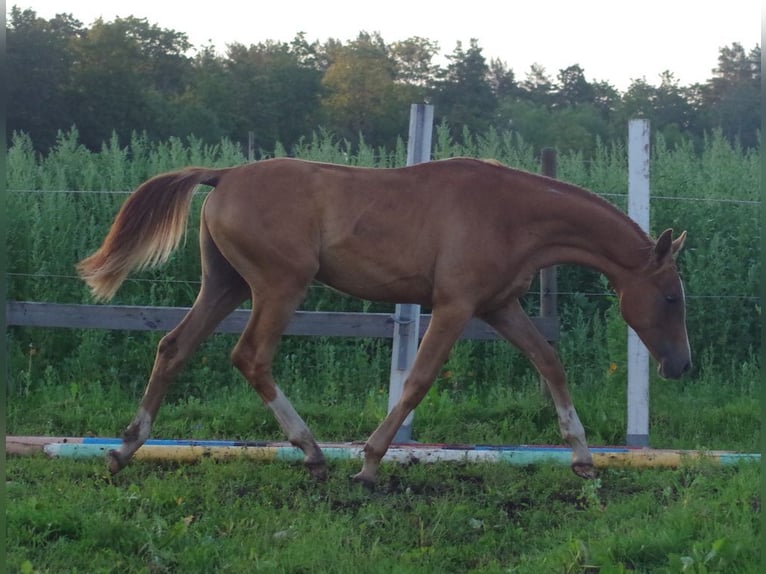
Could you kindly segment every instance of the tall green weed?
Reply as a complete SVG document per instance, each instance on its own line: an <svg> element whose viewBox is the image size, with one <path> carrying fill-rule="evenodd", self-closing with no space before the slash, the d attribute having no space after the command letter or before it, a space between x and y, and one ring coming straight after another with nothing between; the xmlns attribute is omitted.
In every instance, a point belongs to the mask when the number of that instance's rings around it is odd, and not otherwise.
<svg viewBox="0 0 766 574"><path fill-rule="evenodd" d="M126 144L114 136L96 153L79 144L76 128L59 134L56 146L45 157L36 154L28 136L16 133L8 151L9 223L9 299L71 303L90 303L89 293L74 272L74 264L100 244L127 192L154 174L188 165L225 166L247 162L239 146L225 139L213 146L194 138L152 142L144 134L134 134ZM657 137L652 157L652 227L655 234L667 227L688 231L687 247L678 260L687 287L689 328L694 354L716 356L705 368L731 362L747 365L760 345L758 282L760 270L758 204L730 202L756 200L759 181L758 151L745 151L728 143L719 132L709 135L700 154L688 143L671 148ZM563 339L558 345L575 380L598 380L621 373L622 326L602 275L574 266L559 267L559 299ZM25 370L31 358L37 375L65 360L94 377L113 368L117 357L121 371L133 373L120 383L131 386L144 379L159 336L124 332L97 333L66 330L13 328L10 333L15 357L12 377ZM385 378L388 368L386 353L366 342L296 339L287 338L283 344L286 356L282 374L296 380L296 389L310 389L318 383L289 358L309 356L334 397L351 392L355 382L340 374L350 365L366 373L360 379ZM116 304L190 306L199 286L199 253L195 235L204 192L195 197L186 245L162 268L131 276L117 295ZM438 384L463 391L484 381L501 382L535 378L525 360L504 344L465 342L457 346ZM627 185L626 149L621 145L596 142L596 152L589 162L576 153L558 155L558 177L601 193L624 210ZM461 155L493 157L509 165L532 171L540 170L532 148L514 133L496 131L464 137L462 144L455 144L445 123L434 130L434 159ZM355 147L320 130L288 153L307 159L366 166L395 167L406 163L406 148L401 139L394 150L372 148L363 141ZM313 285L303 305L303 309L337 311L390 311L392 306L354 300L320 285ZM188 383L203 388L206 380L230 377L227 365L231 339L222 337L209 344L208 357L221 368L211 369L194 362ZM523 302L530 313L537 313L537 297L532 295ZM289 154L277 144L273 156Z"/></svg>

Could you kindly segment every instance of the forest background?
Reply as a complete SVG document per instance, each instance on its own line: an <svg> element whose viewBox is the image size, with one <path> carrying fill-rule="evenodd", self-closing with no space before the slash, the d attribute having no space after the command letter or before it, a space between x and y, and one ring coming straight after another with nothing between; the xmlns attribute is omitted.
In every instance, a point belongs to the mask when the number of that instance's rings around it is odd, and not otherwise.
<svg viewBox="0 0 766 574"><path fill-rule="evenodd" d="M689 297L689 329L697 352L726 367L753 362L760 343L760 256L757 242L760 132L760 45L748 50L736 43L723 48L707 82L681 87L670 71L662 72L658 86L636 79L623 94L606 82L589 82L577 63L549 77L541 66L533 65L522 81L500 60L485 61L477 40L455 48L444 68L434 64L439 47L429 39L413 38L388 44L376 33L361 32L354 41L309 42L299 33L291 43L230 44L225 54L191 46L186 35L133 17L94 21L88 28L66 13L47 20L14 6L9 17L7 61L12 80L8 86L8 183L13 221L9 229L10 299L59 302L92 302L81 282L72 274L72 264L94 249L106 232L123 194L155 174L188 165L234 165L275 155L379 167L403 165L410 104L423 101L435 104L434 159L460 155L496 158L513 167L538 171L540 148L550 146L559 150L559 178L596 191L623 209L627 176L625 137L629 118L648 117L652 127L652 233L669 226L690 231L681 262ZM562 332L573 329L579 312L596 326L613 323L609 346L622 349L623 331L600 275L565 265L560 271ZM160 284L135 282L121 290L120 303L188 306L193 299L194 287L172 283L173 277L187 281L197 276L198 256L189 245L185 253L151 277ZM307 310L382 310L314 288L302 307ZM57 357L76 344L74 336L47 345L24 329L11 354L26 367L32 349L58 349ZM527 299L528 311L536 312L537 301ZM252 153L243 154L253 133Z"/></svg>
<svg viewBox="0 0 766 574"><path fill-rule="evenodd" d="M392 148L407 131L409 103L434 103L437 123L447 122L457 142L467 133L513 132L536 149L547 146L592 157L600 142L624 141L627 121L638 116L650 119L653 133L661 135L670 148L688 139L699 151L707 134L720 129L725 138L747 149L759 146L761 47L721 46L717 63L712 62L708 81L682 87L671 70L659 71L655 81L637 77L623 93L606 81L591 81L577 62L552 74L536 63L520 77L500 59L486 60L477 39L464 46L460 42L439 66L441 46L422 36L387 42L378 33L361 31L354 41L310 41L300 31L290 43L267 40L247 46L233 42L222 55L211 46L192 46L185 32L161 28L144 19L130 17L84 24L68 13L46 20L31 10L13 6L6 29L8 74L7 135L9 146L14 132L28 133L38 152L47 153L55 144L60 131L76 126L81 143L95 152L115 134L124 143L137 133L153 141L192 136L206 143L217 143L223 138L246 146L251 131L256 158L271 156L277 142L289 153L319 129L355 146L362 140L372 147Z"/></svg>

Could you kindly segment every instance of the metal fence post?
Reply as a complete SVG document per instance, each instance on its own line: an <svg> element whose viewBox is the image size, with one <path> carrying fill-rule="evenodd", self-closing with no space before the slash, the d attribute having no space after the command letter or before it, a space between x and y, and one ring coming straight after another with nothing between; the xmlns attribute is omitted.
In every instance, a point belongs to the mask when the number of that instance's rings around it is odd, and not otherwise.
<svg viewBox="0 0 766 574"><path fill-rule="evenodd" d="M540 270L540 316L546 318L554 318L558 316L557 293L558 289L557 284L557 266L552 266ZM543 148L541 158L541 171L542 175L553 178L557 178L557 157L555 148ZM548 388L545 379L540 377L540 391L544 393L548 393Z"/></svg>
<svg viewBox="0 0 766 574"><path fill-rule="evenodd" d="M628 363L627 402L627 425L626 442L628 446L644 447L649 445L649 353L634 331L628 326L627 359ZM628 214L644 231L649 232L650 162L650 128L649 121L644 119L635 119L629 121L628 150Z"/></svg>
<svg viewBox="0 0 766 574"><path fill-rule="evenodd" d="M413 365L418 344L420 313L420 306L411 304L397 304L394 316L394 334L390 375L388 406L388 413L395 406L402 394L404 382ZM433 106L424 104L411 104L407 164L412 165L430 160L433 122ZM409 414L393 439L393 443L411 442L413 413Z"/></svg>

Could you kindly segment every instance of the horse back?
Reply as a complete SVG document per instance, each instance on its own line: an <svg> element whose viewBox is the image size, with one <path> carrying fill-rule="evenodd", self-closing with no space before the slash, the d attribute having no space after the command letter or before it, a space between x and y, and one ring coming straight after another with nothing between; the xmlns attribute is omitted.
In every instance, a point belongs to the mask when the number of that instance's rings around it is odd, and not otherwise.
<svg viewBox="0 0 766 574"><path fill-rule="evenodd" d="M497 270L497 254L508 241L508 232L514 220L524 218L521 204L509 218L503 180L505 169L479 160L448 160L395 169L360 168L289 159L275 159L242 166L225 174L206 202L204 218L216 243L235 266L247 264L256 267L292 263L306 274L350 294L372 300L405 301L431 305L441 272L462 269L461 273L475 275L474 281L487 281L481 276Z"/></svg>

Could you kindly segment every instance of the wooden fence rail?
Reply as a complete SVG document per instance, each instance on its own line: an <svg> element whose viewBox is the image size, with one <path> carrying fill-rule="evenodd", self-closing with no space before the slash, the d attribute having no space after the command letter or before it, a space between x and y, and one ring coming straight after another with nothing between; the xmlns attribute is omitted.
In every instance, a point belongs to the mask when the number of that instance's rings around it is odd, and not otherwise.
<svg viewBox="0 0 766 574"><path fill-rule="evenodd" d="M70 304L9 301L5 310L8 326L101 329L145 331L169 331L177 325L189 309L184 307L158 307ZM394 314L380 313L322 312L297 311L285 332L286 335L391 338L394 332ZM482 320L473 319L462 333L462 339L481 340L497 340L500 336ZM246 309L237 309L221 322L216 331L224 333L242 333L251 312ZM551 343L559 339L559 317L533 317L532 322ZM422 337L430 321L430 314L421 314L418 336Z"/></svg>

